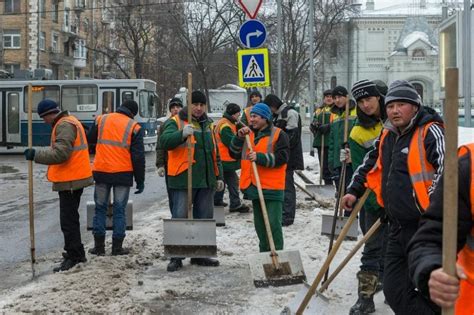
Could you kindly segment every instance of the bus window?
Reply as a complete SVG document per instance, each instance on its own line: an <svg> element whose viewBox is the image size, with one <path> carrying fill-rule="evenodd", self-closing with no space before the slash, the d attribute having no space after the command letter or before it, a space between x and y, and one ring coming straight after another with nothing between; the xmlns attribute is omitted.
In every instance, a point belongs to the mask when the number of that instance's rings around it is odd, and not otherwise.
<svg viewBox="0 0 474 315"><path fill-rule="evenodd" d="M63 110L67 110L73 112L92 112L97 111L97 86L64 86L62 90L62 97L61 102Z"/></svg>
<svg viewBox="0 0 474 315"><path fill-rule="evenodd" d="M114 112L114 92L110 91L104 91L102 97L102 114L107 114L113 112Z"/></svg>
<svg viewBox="0 0 474 315"><path fill-rule="evenodd" d="M131 91L126 91L122 92L122 103L126 101L127 100L134 100L134 93Z"/></svg>
<svg viewBox="0 0 474 315"><path fill-rule="evenodd" d="M153 93L152 93L148 91L140 91L139 98L139 102L140 116L146 118L152 118L156 117L156 110L157 100Z"/></svg>
<svg viewBox="0 0 474 315"><path fill-rule="evenodd" d="M45 99L49 99L53 100L59 104L60 96L60 90L59 86L48 86L33 86L32 89L33 93L32 98L32 111L36 113L36 109L39 102ZM26 113L28 110L27 106L28 96L28 87L25 87L24 100L24 112Z"/></svg>
<svg viewBox="0 0 474 315"><path fill-rule="evenodd" d="M19 119L20 119L19 110L19 93L13 92L12 93L8 93L7 109L8 111L7 115L8 121L8 134L19 134L20 130Z"/></svg>

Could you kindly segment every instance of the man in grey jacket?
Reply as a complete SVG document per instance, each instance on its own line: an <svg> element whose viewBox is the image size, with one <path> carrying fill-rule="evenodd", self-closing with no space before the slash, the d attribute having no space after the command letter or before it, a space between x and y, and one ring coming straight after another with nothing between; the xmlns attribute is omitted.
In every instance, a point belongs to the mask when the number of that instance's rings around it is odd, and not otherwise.
<svg viewBox="0 0 474 315"><path fill-rule="evenodd" d="M301 134L302 128L301 123L301 119L298 112L291 106L282 102L276 95L270 94L265 97L264 101L270 108L273 114L274 119L273 122L274 126L280 128L288 135L290 147L289 152L289 160L287 165L285 181L285 192L282 225L287 226L292 225L294 221L296 209L296 192L294 182L294 170L304 170L303 154L302 151Z"/></svg>
<svg viewBox="0 0 474 315"><path fill-rule="evenodd" d="M82 124L73 116L66 111L60 112L57 104L54 100L45 99L38 104L37 113L48 124L52 124L51 147L37 152L33 149L27 149L24 153L27 160L33 160L37 163L49 165L47 175L48 180L53 182L53 191L59 191L60 223L65 243L63 256L64 260L59 266L53 269L56 272L68 270L80 262L86 262L85 252L81 239L79 216L78 210L83 188L93 184L92 172L90 164L86 136Z"/></svg>

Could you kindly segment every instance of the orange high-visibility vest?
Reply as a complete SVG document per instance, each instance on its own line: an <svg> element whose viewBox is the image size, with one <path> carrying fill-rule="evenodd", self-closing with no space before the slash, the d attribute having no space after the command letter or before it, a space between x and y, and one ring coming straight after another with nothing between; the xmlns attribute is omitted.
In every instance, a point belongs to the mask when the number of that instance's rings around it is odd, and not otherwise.
<svg viewBox="0 0 474 315"><path fill-rule="evenodd" d="M132 172L133 168L130 149L132 138L132 134L138 132L141 127L137 122L125 115L120 113L111 113L109 114L101 115L97 117L97 123L98 135L95 158L93 166L93 171L109 173Z"/></svg>
<svg viewBox="0 0 474 315"><path fill-rule="evenodd" d="M460 280L460 288L459 297L455 305L455 315L474 315L474 226L470 230L470 235L468 235L466 244L459 253L457 263L463 267L464 271L467 276L467 280ZM471 173L470 175L471 183L470 188L471 216L474 221L474 187L473 183L474 177L474 143L460 147L459 156L466 154L469 150L471 163L470 164Z"/></svg>
<svg viewBox="0 0 474 315"><path fill-rule="evenodd" d="M232 131L234 135L238 132L237 131L236 125L226 118L222 117L218 122L215 127L215 136L220 155L221 159L221 161L230 162L236 161L236 159L232 158L230 155L229 149L222 141L220 133L223 128L225 127L229 127Z"/></svg>
<svg viewBox="0 0 474 315"><path fill-rule="evenodd" d="M168 176L175 176L179 175L188 169L188 161L187 140L173 149L168 151ZM217 163L217 147L216 140L212 131L214 126L211 126L211 136L214 146L212 153L213 163L215 175L218 176L219 174L219 169ZM182 130L184 126L188 124L188 122L180 119L177 114L170 119L174 120L177 125L178 130ZM192 147L191 150L193 158L193 164L196 162L194 158L196 141L194 135L192 135L191 138Z"/></svg>
<svg viewBox="0 0 474 315"><path fill-rule="evenodd" d="M277 190L285 190L285 179L287 163L286 163L277 167L267 167L257 164L257 169L261 183L262 189ZM253 150L258 153L262 153L268 155L273 155L275 146L280 134L281 129L273 126L270 135L259 140L257 145L255 145L254 140L255 136L253 132L249 134ZM252 184L257 187L255 176L252 168L251 161L247 159L247 156L250 151L245 143L242 152L240 187L242 189L247 189Z"/></svg>
<svg viewBox="0 0 474 315"><path fill-rule="evenodd" d="M87 140L83 125L73 116L66 116L59 119L59 120L55 125L52 131L51 146L54 147L56 140L56 129L59 124L63 122L67 122L73 124L76 128L77 131L75 140L73 144L72 152L68 160L63 163L51 165L48 166L47 177L49 181L58 183L61 182L66 182L84 179L91 177L92 173L89 156Z"/></svg>
<svg viewBox="0 0 474 315"><path fill-rule="evenodd" d="M417 127L410 142L407 161L409 175L416 198L423 212L427 209L429 202L428 188L431 186L435 171L433 167L426 158L426 151L424 145L424 140L429 129L429 127L435 122L431 122L421 127ZM389 132L386 128L382 133L379 143L379 153L378 158L374 167L367 175L366 187L370 188L376 195L377 201L381 207L384 207L384 203L382 197L382 151L384 141Z"/></svg>

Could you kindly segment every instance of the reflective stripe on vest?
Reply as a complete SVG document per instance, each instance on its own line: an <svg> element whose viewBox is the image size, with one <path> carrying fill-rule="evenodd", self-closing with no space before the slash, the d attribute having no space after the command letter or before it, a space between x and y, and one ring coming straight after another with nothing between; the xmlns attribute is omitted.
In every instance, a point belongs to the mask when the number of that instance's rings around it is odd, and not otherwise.
<svg viewBox="0 0 474 315"><path fill-rule="evenodd" d="M222 141L220 133L221 133L221 128L225 127L223 126L228 126L232 131L234 135L236 134L237 130L236 126L231 121L226 118L221 118L218 122L214 129L216 142L219 150L220 158L221 156L221 161L230 162L236 161L236 159L232 158L230 155L229 149Z"/></svg>
<svg viewBox="0 0 474 315"><path fill-rule="evenodd" d="M82 124L73 116L64 116L55 125L52 131L51 146L54 148L56 140L56 129L61 123L66 122L70 123L76 127L76 137L72 148L72 152L68 160L60 164L56 164L48 166L47 177L49 181L57 183L62 182L66 182L84 179L91 177L92 173L89 156L86 136Z"/></svg>
<svg viewBox="0 0 474 315"><path fill-rule="evenodd" d="M426 160L426 151L424 145L424 140L429 129L429 127L435 122L432 122L416 129L411 140L408 152L407 161L408 171L416 197L416 199L423 212L425 211L429 204L428 188L431 186L434 174L434 167ZM381 207L385 207L382 196L382 168L383 166L381 162L383 155L382 150L385 139L389 132L386 128L382 133L379 143L379 153L377 161L374 167L367 175L366 187L370 188L377 195L377 201Z"/></svg>
<svg viewBox="0 0 474 315"><path fill-rule="evenodd" d="M474 238L474 224L467 238L466 244L463 249L459 253L457 263L463 267L464 271L467 276L467 280L460 280L460 288L459 297L455 305L455 315L470 315L474 314ZM469 152L470 154L470 192L471 214L471 219L474 223L474 144L472 143L467 145L461 146L458 152L458 156L460 157Z"/></svg>
<svg viewBox="0 0 474 315"><path fill-rule="evenodd" d="M125 115L120 113L112 113L98 116L97 121L98 136L96 148L96 153L93 166L93 171L108 173L132 172L133 168L130 150L133 132L141 129L137 122Z"/></svg>
<svg viewBox="0 0 474 315"><path fill-rule="evenodd" d="M262 189L277 190L285 190L285 179L287 163L286 163L277 167L271 167L271 165L262 166L257 164L257 169L260 178ZM275 161L274 152L275 145L278 140L281 130L281 128L273 127L269 136L261 138L255 146L254 141L254 133L250 133L250 141L256 153L264 153L267 157L267 162L269 156L272 156L274 162ZM240 189L247 189L251 184L257 186L255 177L251 163L251 161L247 159L247 155L249 152L248 148L245 143L242 151L245 156L241 163L241 168Z"/></svg>
<svg viewBox="0 0 474 315"><path fill-rule="evenodd" d="M168 176L177 176L179 175L188 169L188 156L187 141L185 141L173 149L168 151ZM216 140L214 136L213 130L213 126L211 126L210 131L212 140L214 147L212 151L213 166L215 175L218 176L219 174L219 169L217 163L217 145ZM170 118L176 122L178 131L182 130L184 126L189 123L177 117L179 115L176 115ZM193 159L193 165L197 161L194 159L195 155L195 148L196 140L194 134L191 137L191 152Z"/></svg>

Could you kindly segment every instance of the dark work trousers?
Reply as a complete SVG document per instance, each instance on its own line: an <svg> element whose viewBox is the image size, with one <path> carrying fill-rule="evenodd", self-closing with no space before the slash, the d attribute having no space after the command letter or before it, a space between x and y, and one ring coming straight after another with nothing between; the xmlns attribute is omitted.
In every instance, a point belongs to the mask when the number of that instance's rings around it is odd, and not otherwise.
<svg viewBox="0 0 474 315"><path fill-rule="evenodd" d="M170 190L168 184L168 177L167 170L165 167L165 181L167 193L168 197L170 213L172 214L173 204L173 198L171 196Z"/></svg>
<svg viewBox="0 0 474 315"><path fill-rule="evenodd" d="M406 315L410 314L425 315L440 314L440 308L422 296L415 288L408 274L407 245L417 229L417 224L410 226L400 226L398 223L390 222L390 229L388 242L385 257L384 286L383 291L389 305L397 315Z"/></svg>
<svg viewBox="0 0 474 315"><path fill-rule="evenodd" d="M345 181L344 192L346 192L346 190L351 180L353 174L352 165L349 163L347 163L346 166ZM335 182L336 188L337 189L339 189L339 183L341 175L342 169L342 165L341 167L335 168L334 171L333 177ZM339 194L339 190L337 193Z"/></svg>
<svg viewBox="0 0 474 315"><path fill-rule="evenodd" d="M364 271L371 271L379 273L379 281L383 281L384 267L384 261L386 246L386 240L388 236L388 232L387 223L382 223L378 229L367 241L364 246L361 258L361 264L360 269ZM377 220L380 216L380 214L384 211L382 207L377 211L368 211L363 208L360 213L359 218L362 232L365 236L367 232Z"/></svg>
<svg viewBox="0 0 474 315"><path fill-rule="evenodd" d="M72 191L59 191L60 215L60 224L64 237L65 244L64 249L72 260L79 260L85 256L84 248L81 239L79 215L78 210L83 189L80 189Z"/></svg>
<svg viewBox="0 0 474 315"><path fill-rule="evenodd" d="M235 171L233 170L231 171L224 171L223 174L225 186L229 193L229 199L230 203L229 205L229 209L236 209L241 206L241 202L239 194L239 179ZM224 195L225 189L220 192L216 192L214 196L214 204L217 204L223 202Z"/></svg>
<svg viewBox="0 0 474 315"><path fill-rule="evenodd" d="M294 221L296 209L296 192L294 182L294 170L287 167L286 172L285 182L284 203L282 218L283 224L292 224Z"/></svg>
<svg viewBox="0 0 474 315"><path fill-rule="evenodd" d="M328 185L332 185L333 183L332 175L330 171L329 172L328 161L328 148L326 145L324 148L324 154L322 166L323 166L322 180L323 179L325 184ZM317 146L316 148L318 152L319 163L321 164L322 159L321 156L322 148L321 146ZM315 183L318 184L320 183Z"/></svg>

